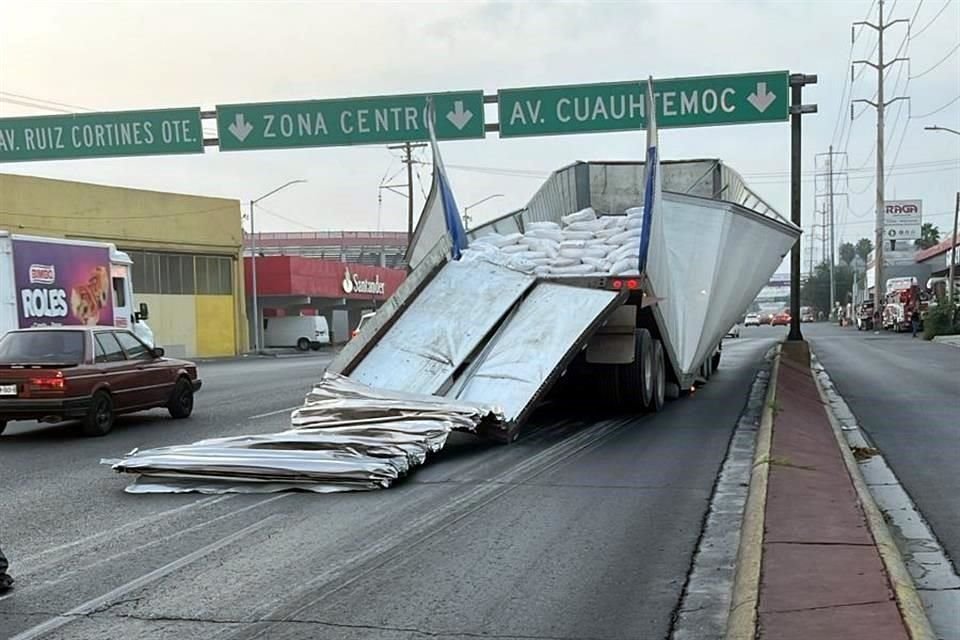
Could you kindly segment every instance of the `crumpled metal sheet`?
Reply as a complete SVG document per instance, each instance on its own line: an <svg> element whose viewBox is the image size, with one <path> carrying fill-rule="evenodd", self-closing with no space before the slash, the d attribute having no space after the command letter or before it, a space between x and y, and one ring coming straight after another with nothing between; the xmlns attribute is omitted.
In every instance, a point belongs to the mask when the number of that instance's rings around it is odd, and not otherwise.
<svg viewBox="0 0 960 640"><path fill-rule="evenodd" d="M340 375L326 374L308 395L304 406L292 414L294 428L279 433L207 439L191 444L132 451L121 460L101 460L119 472L139 475L137 480L125 490L131 493L183 492L220 493L263 493L296 489L319 492L383 489L425 461L428 455L442 449L451 430L475 431L481 423L502 421L502 413L494 407L418 394L379 391Z"/></svg>

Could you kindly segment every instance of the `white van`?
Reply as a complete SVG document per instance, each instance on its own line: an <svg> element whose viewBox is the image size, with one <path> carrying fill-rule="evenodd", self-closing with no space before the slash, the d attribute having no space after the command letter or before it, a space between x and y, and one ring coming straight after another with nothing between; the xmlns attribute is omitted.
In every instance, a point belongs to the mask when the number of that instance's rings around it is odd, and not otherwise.
<svg viewBox="0 0 960 640"><path fill-rule="evenodd" d="M295 347L299 350L304 351L311 349L318 350L321 346L330 344L330 337L327 320L324 316L289 316L264 318L264 338L265 346L269 348Z"/></svg>

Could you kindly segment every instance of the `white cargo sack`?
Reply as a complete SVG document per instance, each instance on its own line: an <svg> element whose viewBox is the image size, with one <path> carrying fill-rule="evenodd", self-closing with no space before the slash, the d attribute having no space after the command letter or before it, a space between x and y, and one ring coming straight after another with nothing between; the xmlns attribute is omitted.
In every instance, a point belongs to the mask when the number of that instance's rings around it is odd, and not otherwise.
<svg viewBox="0 0 960 640"><path fill-rule="evenodd" d="M597 217L593 207L589 207L579 211L562 217L561 221L564 226L566 226L576 222L581 222L595 220Z"/></svg>

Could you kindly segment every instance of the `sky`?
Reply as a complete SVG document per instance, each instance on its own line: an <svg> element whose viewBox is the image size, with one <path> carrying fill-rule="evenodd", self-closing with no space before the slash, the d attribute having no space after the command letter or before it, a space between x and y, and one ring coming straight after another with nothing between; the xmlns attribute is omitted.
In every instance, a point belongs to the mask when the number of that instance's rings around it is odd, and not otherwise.
<svg viewBox="0 0 960 640"><path fill-rule="evenodd" d="M876 112L859 102L850 121L850 100L875 97L877 72L865 67L851 84L850 60L875 59L876 33L868 28L850 29L853 21L877 21L877 0L751 0L634 2L251 2L59 2L0 0L0 117L175 107L213 108L218 104L283 101L482 89L490 95L498 89L781 70L818 75L818 84L804 88L804 103L817 104L820 112L803 118L803 225L818 250L821 243L808 233L827 183L814 175L831 145L838 152L835 188L836 243L872 236L874 223ZM209 146L203 155L8 163L0 171L123 186L251 200L290 180L307 180L261 202L256 215L257 231L404 230L406 225L406 199L379 186L406 182L398 152L375 146L219 153ZM960 135L923 130L932 124L960 130L960 0L885 0L885 20L906 19L886 30L885 56L910 58L887 69L886 98L910 96L886 109L886 199L922 199L924 219L948 234L956 191L960 188ZM523 206L551 171L577 160L642 160L645 142L642 131L500 140L494 132L482 140L441 142L442 152L460 208L501 193L469 210L475 224ZM660 130L662 158L719 158L742 173L750 186L779 211L789 216L790 126L776 123ZM430 181L429 150L420 151L415 202L418 213ZM494 105L488 105L487 122L496 121Z"/></svg>

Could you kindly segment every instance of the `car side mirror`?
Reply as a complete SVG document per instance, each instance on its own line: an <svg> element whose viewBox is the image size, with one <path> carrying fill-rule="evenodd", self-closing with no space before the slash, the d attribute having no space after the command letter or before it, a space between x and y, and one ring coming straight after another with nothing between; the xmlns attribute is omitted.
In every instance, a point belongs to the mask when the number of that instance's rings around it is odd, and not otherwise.
<svg viewBox="0 0 960 640"><path fill-rule="evenodd" d="M162 358L165 356L165 352L164 348L160 347L155 347L153 350L153 355L157 358Z"/></svg>
<svg viewBox="0 0 960 640"><path fill-rule="evenodd" d="M137 321L145 321L149 319L149 309L147 303L141 302L139 306L139 309L136 315Z"/></svg>

